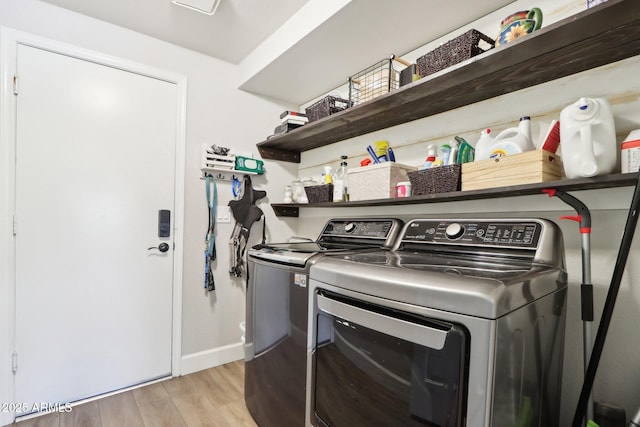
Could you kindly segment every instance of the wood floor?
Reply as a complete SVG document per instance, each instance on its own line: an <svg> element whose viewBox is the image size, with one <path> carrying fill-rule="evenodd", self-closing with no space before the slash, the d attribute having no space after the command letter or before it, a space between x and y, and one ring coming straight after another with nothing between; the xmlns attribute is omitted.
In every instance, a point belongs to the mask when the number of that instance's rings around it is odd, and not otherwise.
<svg viewBox="0 0 640 427"><path fill-rule="evenodd" d="M232 363L161 382L73 407L72 411L67 413L53 413L22 421L12 425L18 427L190 427L203 426L226 427L257 427L245 405L243 396L244 374L244 361L237 361Z"/></svg>

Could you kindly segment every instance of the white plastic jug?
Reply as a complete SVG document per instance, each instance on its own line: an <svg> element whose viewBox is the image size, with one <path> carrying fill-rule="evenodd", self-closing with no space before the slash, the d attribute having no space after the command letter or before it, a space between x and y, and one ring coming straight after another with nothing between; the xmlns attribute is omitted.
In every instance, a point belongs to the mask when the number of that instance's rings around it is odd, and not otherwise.
<svg viewBox="0 0 640 427"><path fill-rule="evenodd" d="M475 156L474 161L477 161L489 159L491 151L491 145L494 139L490 134L491 130L487 128L481 132L481 135L475 146Z"/></svg>
<svg viewBox="0 0 640 427"><path fill-rule="evenodd" d="M526 116L520 118L519 126L506 129L497 135L491 143L490 148L489 158L494 158L504 156L517 154L535 149L531 136L530 117Z"/></svg>
<svg viewBox="0 0 640 427"><path fill-rule="evenodd" d="M579 100L563 109L560 116L560 145L562 161L567 178L590 177L612 173L617 165L617 153L614 122L610 106L607 100L603 98L580 98Z"/></svg>

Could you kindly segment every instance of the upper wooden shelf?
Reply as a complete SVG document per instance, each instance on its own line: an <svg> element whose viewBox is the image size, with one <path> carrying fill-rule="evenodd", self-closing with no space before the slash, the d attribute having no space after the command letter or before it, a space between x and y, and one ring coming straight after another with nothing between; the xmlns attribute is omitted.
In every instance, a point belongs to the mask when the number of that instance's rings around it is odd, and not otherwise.
<svg viewBox="0 0 640 427"><path fill-rule="evenodd" d="M375 131L433 115L611 63L640 54L640 7L637 0L610 0L605 3L543 28L519 40L497 48L436 74L426 77L383 96L306 125L286 134L270 138L257 144L262 158L299 163L302 152Z"/></svg>
<svg viewBox="0 0 640 427"><path fill-rule="evenodd" d="M468 200L474 200L536 195L543 195L542 189L551 188L564 191L578 191L609 188L635 186L640 176L640 173L626 173L601 176L589 178L565 179L532 184L517 185L476 190L459 191L401 198L380 199L334 203L332 202L305 204L271 204L276 216L291 217L299 217L299 208L331 208L377 206L400 206L410 204L416 204L437 203Z"/></svg>

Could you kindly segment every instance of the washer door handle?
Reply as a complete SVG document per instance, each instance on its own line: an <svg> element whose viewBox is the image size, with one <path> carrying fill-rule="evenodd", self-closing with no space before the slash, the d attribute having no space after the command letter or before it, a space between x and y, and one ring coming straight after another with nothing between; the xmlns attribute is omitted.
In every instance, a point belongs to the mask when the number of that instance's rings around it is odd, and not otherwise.
<svg viewBox="0 0 640 427"><path fill-rule="evenodd" d="M366 327L371 329L421 345L438 350L444 348L445 342L448 335L448 331L442 330L392 317L357 307L332 299L317 293L317 303L320 310L331 315Z"/></svg>

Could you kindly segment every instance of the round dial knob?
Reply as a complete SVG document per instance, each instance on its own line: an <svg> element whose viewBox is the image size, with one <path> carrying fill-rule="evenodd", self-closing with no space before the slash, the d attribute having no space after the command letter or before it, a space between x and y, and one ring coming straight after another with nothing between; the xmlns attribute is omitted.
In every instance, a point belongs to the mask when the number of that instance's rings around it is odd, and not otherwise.
<svg viewBox="0 0 640 427"><path fill-rule="evenodd" d="M460 237L464 234L465 229L464 228L461 224L457 223L453 223L449 225L448 225L445 231L446 237L450 239L456 239Z"/></svg>
<svg viewBox="0 0 640 427"><path fill-rule="evenodd" d="M345 232L349 233L353 232L356 228L356 224L352 222L345 224Z"/></svg>

